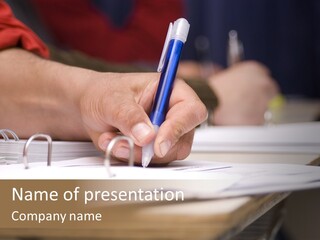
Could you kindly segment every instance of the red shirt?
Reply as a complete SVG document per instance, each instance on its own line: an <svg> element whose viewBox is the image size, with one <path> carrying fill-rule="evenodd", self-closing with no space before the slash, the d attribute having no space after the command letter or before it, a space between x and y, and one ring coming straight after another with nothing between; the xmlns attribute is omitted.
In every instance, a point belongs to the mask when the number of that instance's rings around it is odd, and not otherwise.
<svg viewBox="0 0 320 240"><path fill-rule="evenodd" d="M141 61L156 62L159 60L166 35L169 23L175 20L183 15L183 5L181 0L135 0L133 10L128 17L125 25L121 27L114 26L106 14L95 6L91 0L33 0L32 2L50 33L58 45L63 48L79 50L89 55L109 61L114 62L137 62Z"/></svg>
<svg viewBox="0 0 320 240"><path fill-rule="evenodd" d="M0 0L0 50L13 47L19 47L32 52L43 57L48 58L49 56L49 51L45 44L37 37L37 35L28 28L25 25L15 18L9 6L5 2Z"/></svg>

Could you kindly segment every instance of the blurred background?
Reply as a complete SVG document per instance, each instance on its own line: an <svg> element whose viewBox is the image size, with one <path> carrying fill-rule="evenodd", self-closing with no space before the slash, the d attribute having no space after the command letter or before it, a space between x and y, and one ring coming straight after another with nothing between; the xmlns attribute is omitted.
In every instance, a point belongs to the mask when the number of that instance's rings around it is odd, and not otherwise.
<svg viewBox="0 0 320 240"><path fill-rule="evenodd" d="M227 56L228 34L230 30L235 30L243 45L244 53L243 60L256 60L264 64L270 69L272 76L278 83L283 94L291 97L314 98L320 98L320 2L316 0L240 0L168 0L164 1L118 0L92 0L72 1L33 0L19 1L11 0L7 1L12 7L17 17L33 29L46 42L64 49L78 49L94 57L102 58L109 61L122 63L143 62L149 64L157 64L169 22L183 16L187 18L191 25L189 37L183 52L183 59L202 61L211 61L222 67L227 67ZM115 49L114 45L122 47Z"/></svg>

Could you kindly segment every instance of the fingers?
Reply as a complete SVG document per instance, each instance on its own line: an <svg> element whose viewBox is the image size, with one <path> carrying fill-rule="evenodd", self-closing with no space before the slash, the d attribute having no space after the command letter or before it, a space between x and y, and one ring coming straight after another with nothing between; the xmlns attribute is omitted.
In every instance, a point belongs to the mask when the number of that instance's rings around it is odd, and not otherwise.
<svg viewBox="0 0 320 240"><path fill-rule="evenodd" d="M154 146L154 150L155 155L152 161L153 164L166 163L175 160L186 158L190 153L194 134L194 128L207 119L207 109L190 87L184 82L180 80L177 80L173 89L169 105L169 109L166 116L166 119L160 127L157 135L152 137L156 137ZM133 122L130 134L136 139L136 131L145 131L138 128L144 128L140 125L141 121L139 118L135 119L137 114L141 114L141 108L133 109L137 107L127 104L128 109L126 111L122 110L122 111L127 112L129 116L133 116L131 120ZM146 145L142 143L135 147L135 152L136 162L140 163L141 155L141 146ZM119 152L126 154L119 155L116 150L114 155L123 159L127 159L129 157L128 152L124 150ZM125 134L124 130L118 129ZM118 115L117 119L122 119ZM113 135L108 135L109 137Z"/></svg>
<svg viewBox="0 0 320 240"><path fill-rule="evenodd" d="M156 134L152 124L146 111L150 109L152 104L153 98L156 91L158 80L158 74L130 74L131 79L124 78L122 83L118 88L114 90L112 94L118 101L110 107L111 109L111 113L108 123L117 128L123 134L132 138L137 146L143 146L153 140Z"/></svg>
<svg viewBox="0 0 320 240"><path fill-rule="evenodd" d="M126 162L129 160L131 154L134 154L135 163L137 160L141 158L141 149L135 145L134 149L130 149L130 146L129 146L127 141L119 141L112 149L112 155L115 157L119 160ZM116 137L122 135L119 133L111 132L107 132L102 134L101 134L99 138L99 145L105 152L107 148L112 139Z"/></svg>
<svg viewBox="0 0 320 240"><path fill-rule="evenodd" d="M192 130L198 125L205 121L207 117L207 110L205 106L198 97L189 86L182 81L178 80L175 85L172 94L172 99L170 103L169 110L166 116L166 119L161 126L155 140L155 144L154 148L155 152L155 155L161 158L167 155L171 148L175 146L178 141L182 141L188 140L185 145L179 143L175 148L176 151L183 149L183 151L179 153L174 153L178 156L182 155L189 154L190 150L188 146L192 144L193 131Z"/></svg>
<svg viewBox="0 0 320 240"><path fill-rule="evenodd" d="M168 163L174 160L181 160L186 158L189 154L191 150L192 144L193 143L194 129L180 137L179 141L174 145L172 147L164 157L158 157L156 154L153 158L150 163L150 165L159 165Z"/></svg>
<svg viewBox="0 0 320 240"><path fill-rule="evenodd" d="M159 75L151 74L97 74L93 76L98 80L87 89L83 95L81 103L82 120L88 131L100 133L115 132L120 132L127 136L130 136L138 146L143 146L152 140L155 136L155 132L147 114L145 109L150 108L156 87L155 77ZM99 146L104 150L108 141L105 135L99 141Z"/></svg>
<svg viewBox="0 0 320 240"><path fill-rule="evenodd" d="M86 90L81 102L82 119L89 135L98 147L104 151L111 139L117 136L119 132L124 135L131 137L134 141L135 145L135 156L139 162L141 158L141 147L146 145L155 139L154 151L156 161L165 162L184 158L190 153L193 137L193 129L207 118L207 111L205 106L200 100L193 90L183 81L177 79L170 98L169 107L166 117L157 134L154 129L148 116L156 90L159 76L158 74L109 74L108 77L112 77L115 79L108 82L100 78L96 85L92 86ZM129 147L125 144L117 144L113 150L113 155L121 159L128 159L130 152Z"/></svg>
<svg viewBox="0 0 320 240"><path fill-rule="evenodd" d="M106 151L107 147L113 138L117 137L119 135L115 132L107 132L100 134L97 140L98 141L98 145L101 150Z"/></svg>
<svg viewBox="0 0 320 240"><path fill-rule="evenodd" d="M114 110L115 112L113 121L115 122L119 130L125 135L132 137L138 146L135 150L135 156L138 157L138 161L140 161L141 155L141 146L143 146L150 142L156 136L155 142L154 149L155 156L152 162L163 163L178 159L182 159L189 155L192 145L194 130L195 127L207 119L207 109L190 87L184 82L177 79L172 92L166 119L160 127L159 131L156 135L151 124L148 116L140 105L131 103L134 101L129 101ZM121 156L115 152L115 156L123 158L128 158L128 153L123 150ZM142 97L141 102L145 101L144 97Z"/></svg>
<svg viewBox="0 0 320 240"><path fill-rule="evenodd" d="M278 94L279 89L276 83L272 78L268 69L263 65L254 61L246 61L234 65L225 71L212 78L210 82L211 87L215 90L219 100L219 104L214 113L211 119L213 120L214 124L221 125L255 125L264 123L264 115L272 98Z"/></svg>
<svg viewBox="0 0 320 240"><path fill-rule="evenodd" d="M149 143L156 137L154 148L156 157L162 158L166 156L169 151L175 146L175 152L176 151L183 149L180 153L169 153L173 156L184 157L188 155L190 151L190 146L192 142L192 130L207 118L207 111L205 105L201 102L199 98L187 84L181 80L177 79L170 98L169 109L166 116L166 119L159 129L157 136L146 112L144 108L148 108L146 102L149 101L149 106L150 108L153 98L153 94L150 95L150 91L155 93L156 89L156 85L150 85L148 91L143 92L139 100L139 104L131 97L129 97L122 99L121 104L117 104L112 110L111 123L125 135L132 137L137 145L141 147ZM189 142L183 144L179 143L176 147L177 142L186 140L187 138ZM183 138L184 135L189 136Z"/></svg>
<svg viewBox="0 0 320 240"><path fill-rule="evenodd" d="M142 146L145 145L152 140L155 136L155 131L150 121L148 116L142 107L133 101L125 101L121 104L116 106L112 111L111 124L120 130L123 134L131 137L138 146Z"/></svg>

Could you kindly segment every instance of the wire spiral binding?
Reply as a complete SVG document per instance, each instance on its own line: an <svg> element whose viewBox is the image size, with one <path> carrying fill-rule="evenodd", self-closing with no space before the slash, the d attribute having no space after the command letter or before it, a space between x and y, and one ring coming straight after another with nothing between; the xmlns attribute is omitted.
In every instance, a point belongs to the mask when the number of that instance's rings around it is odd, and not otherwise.
<svg viewBox="0 0 320 240"><path fill-rule="evenodd" d="M27 157L29 147L33 140L37 138L43 138L47 140L48 144L48 149L47 162L47 166L51 166L52 152L52 139L49 135L43 134L34 134L34 135L30 137L27 141L24 146L23 153L23 162L26 170L27 169L29 168L28 159L28 155Z"/></svg>
<svg viewBox="0 0 320 240"><path fill-rule="evenodd" d="M116 175L112 173L111 168L111 155L112 149L118 141L120 141L124 140L128 142L130 151L128 164L129 166L133 166L134 164L134 144L133 140L129 137L125 136L118 136L114 138L113 138L109 144L108 145L106 151L105 159L104 160L104 164L105 166L109 177L111 178L115 176Z"/></svg>
<svg viewBox="0 0 320 240"><path fill-rule="evenodd" d="M19 141L19 138L15 132L9 129L0 129L0 134L5 141L9 141L10 140L10 136L9 138L8 133L12 136L15 141Z"/></svg>

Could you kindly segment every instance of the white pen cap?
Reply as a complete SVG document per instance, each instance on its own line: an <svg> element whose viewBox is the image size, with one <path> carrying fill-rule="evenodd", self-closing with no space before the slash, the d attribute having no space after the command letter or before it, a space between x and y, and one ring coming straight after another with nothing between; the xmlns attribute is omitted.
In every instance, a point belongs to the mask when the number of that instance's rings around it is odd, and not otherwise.
<svg viewBox="0 0 320 240"><path fill-rule="evenodd" d="M171 37L171 39L177 39L183 42L184 43L186 42L190 26L190 25L187 20L183 18L179 18L174 22Z"/></svg>

